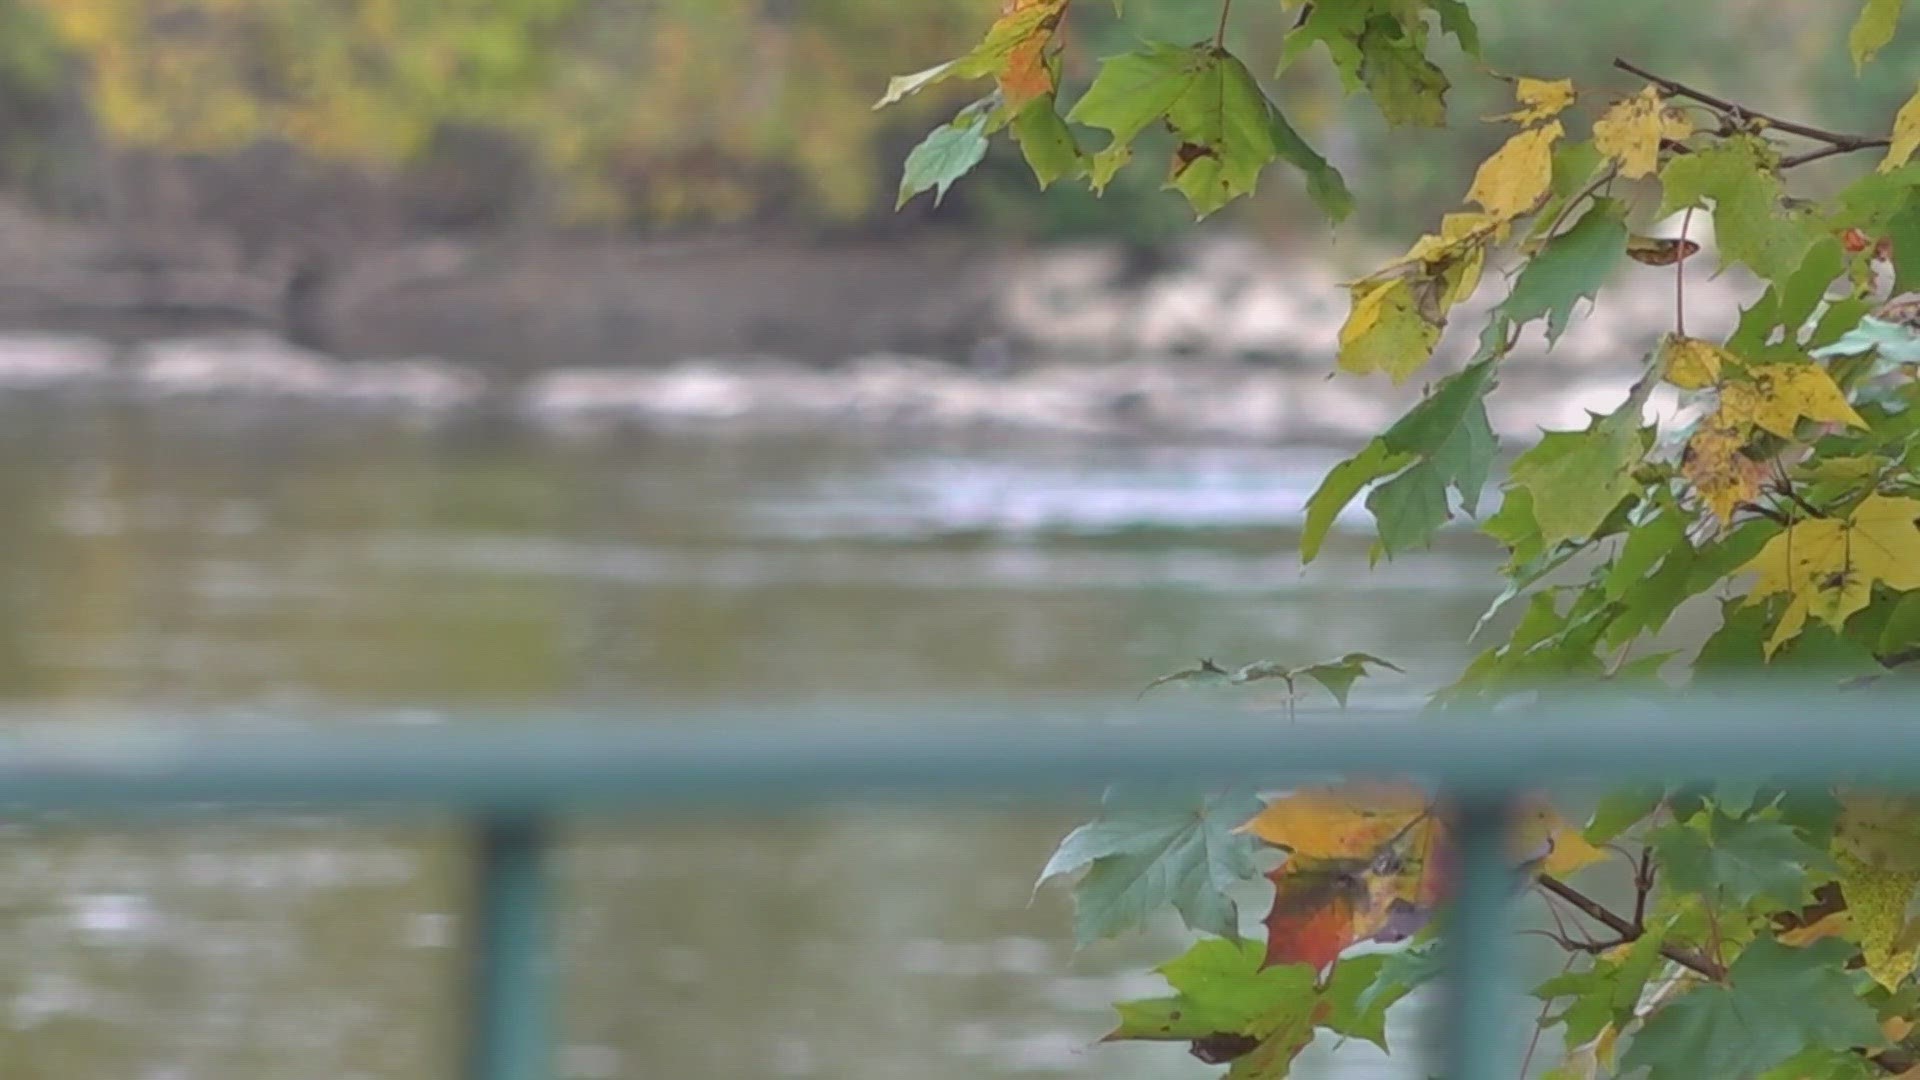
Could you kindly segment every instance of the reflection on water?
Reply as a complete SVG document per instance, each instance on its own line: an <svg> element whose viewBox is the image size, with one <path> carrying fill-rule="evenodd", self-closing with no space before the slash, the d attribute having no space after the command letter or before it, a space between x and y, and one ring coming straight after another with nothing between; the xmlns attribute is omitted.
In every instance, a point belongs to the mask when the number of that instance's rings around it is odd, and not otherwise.
<svg viewBox="0 0 1920 1080"><path fill-rule="evenodd" d="M1462 659L1456 635L1483 603L1488 553L1461 540L1364 576L1364 553L1328 557L1303 575L1291 553L1302 502L1331 456L1283 450L648 437L566 442L460 427L426 432L326 416L74 408L0 411L0 678L10 697L83 723L96 710L164 712L168 723L288 724L321 709L360 709L376 723L457 723L466 708L587 699L618 702L633 722L670 719L673 703L718 695L842 692L1027 695L1126 690L1195 656L1317 658L1365 647L1410 668L1374 700L1410 700ZM591 827L567 852L565 1076L1198 1076L1212 1073L1175 1048L1099 1048L1112 997L1158 990L1146 967L1178 951L1178 926L1073 954L1060 890L1028 900L1033 875L1072 815L847 811L760 820ZM448 1075L462 890L458 843L436 831L370 833L310 823L135 835L23 826L0 849L0 1058L28 1077L240 1080ZM1374 1050L1343 1047L1342 1066L1378 1072Z"/></svg>

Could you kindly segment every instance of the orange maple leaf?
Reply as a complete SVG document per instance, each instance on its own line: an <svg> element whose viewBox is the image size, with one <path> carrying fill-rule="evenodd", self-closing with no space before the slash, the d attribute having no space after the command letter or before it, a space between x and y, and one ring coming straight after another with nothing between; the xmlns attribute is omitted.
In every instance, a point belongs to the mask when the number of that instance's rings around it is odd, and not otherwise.
<svg viewBox="0 0 1920 1080"><path fill-rule="evenodd" d="M1034 100L1054 92L1056 88L1046 53L1067 7L1067 0L1007 0L1002 6L1002 15L988 36L992 38L997 30L1019 28L1021 35L1008 52L996 78L1008 110L1017 111ZM1034 9L1045 9L1036 21L1033 17Z"/></svg>

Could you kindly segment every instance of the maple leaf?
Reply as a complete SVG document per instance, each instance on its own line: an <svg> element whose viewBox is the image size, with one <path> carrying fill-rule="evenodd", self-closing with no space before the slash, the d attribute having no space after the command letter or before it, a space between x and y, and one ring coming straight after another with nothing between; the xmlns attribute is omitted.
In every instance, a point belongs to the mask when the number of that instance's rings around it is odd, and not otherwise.
<svg viewBox="0 0 1920 1080"><path fill-rule="evenodd" d="M1749 432L1745 426L1720 423L1717 415L1694 431L1683 452L1680 472L1694 487L1702 501L1722 524L1729 523L1740 506L1753 503L1758 498L1766 472L1765 465L1744 454Z"/></svg>
<svg viewBox="0 0 1920 1080"><path fill-rule="evenodd" d="M1683 993L1649 1017L1619 1063L1623 1073L1646 1068L1648 1080L1695 1080L1702 1077L1753 1077L1779 1065L1810 1046L1873 1046L1881 1037L1873 1008L1857 996L1844 967L1851 946L1829 939L1798 950L1764 938L1751 944L1731 965L1726 982L1698 987Z"/></svg>
<svg viewBox="0 0 1920 1080"><path fill-rule="evenodd" d="M1070 0L1011 0L1000 19L988 33L990 40L1003 24L1009 26L1008 35L1014 42L996 76L1007 109L1016 112L1035 99L1052 94L1056 88L1053 71L1047 60L1046 52Z"/></svg>
<svg viewBox="0 0 1920 1080"><path fill-rule="evenodd" d="M1887 152L1876 170L1881 173L1891 172L1903 166L1920 146L1920 91L1916 91L1903 105L1896 115Z"/></svg>
<svg viewBox="0 0 1920 1080"><path fill-rule="evenodd" d="M1565 132L1558 120L1541 126L1529 129L1513 136L1478 168L1467 196L1468 200L1479 204L1495 219L1509 220L1532 211L1546 198L1552 182L1552 146Z"/></svg>
<svg viewBox="0 0 1920 1080"><path fill-rule="evenodd" d="M1257 877L1253 842L1237 830L1258 808L1258 801L1245 793L1230 791L1203 798L1141 806L1125 805L1123 792L1110 792L1101 818L1069 833L1042 871L1035 888L1056 876L1087 870L1074 889L1076 941L1081 945L1141 924L1153 910L1172 904L1189 927L1228 938L1238 937L1238 909L1226 890L1235 883Z"/></svg>
<svg viewBox="0 0 1920 1080"><path fill-rule="evenodd" d="M1615 199L1595 198L1589 210L1570 228L1550 238L1540 253L1526 263L1498 314L1518 325L1544 315L1547 319L1546 336L1550 347L1569 326L1577 302L1594 297L1611 275L1628 240L1624 205Z"/></svg>
<svg viewBox="0 0 1920 1080"><path fill-rule="evenodd" d="M935 129L907 156L898 193L896 209L903 206L922 191L934 190L936 206L955 182L985 159L989 145L987 133L988 117L983 110L969 117L964 113L953 121Z"/></svg>
<svg viewBox="0 0 1920 1080"><path fill-rule="evenodd" d="M1849 51L1858 72L1871 57L1894 38L1903 0L1866 0L1848 35Z"/></svg>
<svg viewBox="0 0 1920 1080"><path fill-rule="evenodd" d="M1663 132L1663 111L1658 89L1650 85L1635 95L1617 102L1606 110L1593 126L1594 143L1601 152L1619 163L1621 175L1630 179L1651 175L1657 169L1659 147Z"/></svg>
<svg viewBox="0 0 1920 1080"><path fill-rule="evenodd" d="M989 27L980 42L965 55L921 71L891 79L884 95L873 107L879 109L897 102L928 87L953 78L970 79L993 75L1010 103L1016 109L1038 96L1054 91L1053 76L1045 60L1045 51L1070 0L1014 0Z"/></svg>
<svg viewBox="0 0 1920 1080"><path fill-rule="evenodd" d="M1210 1064L1234 1063L1228 1077L1237 1080L1276 1080L1285 1076L1294 1057L1312 1040L1315 1024L1331 1016L1335 1004L1324 998L1313 970L1300 966L1263 967L1257 944L1209 940L1196 943L1186 954L1156 968L1175 992L1174 996L1124 1002L1115 1006L1121 1021L1102 1041L1138 1040L1188 1042L1193 1055Z"/></svg>
<svg viewBox="0 0 1920 1080"><path fill-rule="evenodd" d="M1755 571L1759 576L1746 602L1750 605L1782 592L1791 599L1764 650L1768 658L1787 641L1799 634L1810 616L1838 631L1849 617L1867 606L1874 584L1884 584L1898 592L1920 588L1920 530L1914 523L1920 516L1920 500L1874 494L1863 499L1846 518L1818 518L1803 520L1770 539L1757 555L1735 573Z"/></svg>
<svg viewBox="0 0 1920 1080"><path fill-rule="evenodd" d="M1178 682L1227 682L1232 674L1209 658L1202 658L1195 667L1176 671L1155 678L1136 695L1136 700L1144 697L1146 693L1166 684Z"/></svg>
<svg viewBox="0 0 1920 1080"><path fill-rule="evenodd" d="M1042 191L1063 177L1084 173L1085 161L1074 136L1057 111L1055 98L1050 94L1032 101L1014 117L1010 129Z"/></svg>
<svg viewBox="0 0 1920 1080"><path fill-rule="evenodd" d="M1660 363L1667 382L1683 389L1695 390L1719 383L1723 368L1740 365L1738 358L1721 346L1701 339L1669 334L1662 342Z"/></svg>
<svg viewBox="0 0 1920 1080"><path fill-rule="evenodd" d="M1907 906L1920 886L1920 868L1892 867L1871 862L1842 848L1833 853L1840 872L1838 880L1849 914L1847 936L1861 945L1868 975L1892 992L1914 971L1917 954L1915 946L1899 941L1906 924Z"/></svg>
<svg viewBox="0 0 1920 1080"><path fill-rule="evenodd" d="M1427 792L1413 785L1383 782L1357 782L1301 788L1271 802L1239 830L1291 851L1295 856L1313 859L1371 859L1380 846L1403 832L1411 823L1427 814L1432 800Z"/></svg>
<svg viewBox="0 0 1920 1080"><path fill-rule="evenodd" d="M1448 834L1427 793L1416 786L1382 781L1306 787L1274 800L1240 829L1291 852L1288 861L1267 876L1275 885L1274 903L1264 922L1268 929L1267 963L1323 967L1356 941L1402 941L1426 924L1443 890ZM1603 857L1541 799L1524 804L1510 833L1516 862L1526 872L1568 874Z"/></svg>
<svg viewBox="0 0 1920 1080"><path fill-rule="evenodd" d="M1800 419L1865 427L1866 423L1850 405L1830 374L1821 366L1801 363L1784 363L1754 367L1748 371L1753 382L1731 384L1723 388L1720 411L1729 423L1749 422L1775 435L1791 438Z"/></svg>
<svg viewBox="0 0 1920 1080"><path fill-rule="evenodd" d="M1546 431L1539 443L1515 460L1510 470L1510 485L1529 490L1535 519L1547 544L1590 536L1634 486L1631 470L1645 452L1640 432L1643 395L1636 394L1609 416L1598 418L1587 431Z"/></svg>
<svg viewBox="0 0 1920 1080"><path fill-rule="evenodd" d="M1361 375L1384 370L1399 384L1426 362L1438 342L1442 328L1424 316L1411 284L1402 278L1383 281L1362 283L1353 289L1353 307L1340 332L1337 362L1342 370Z"/></svg>
<svg viewBox="0 0 1920 1080"><path fill-rule="evenodd" d="M1576 93L1571 79L1545 80L1521 77L1515 81L1515 98L1521 108L1511 112L1486 118L1491 121L1508 121L1528 125L1555 117L1574 102Z"/></svg>
<svg viewBox="0 0 1920 1080"><path fill-rule="evenodd" d="M1395 942L1410 938L1427 924L1439 900L1444 881L1439 866L1441 826L1433 815L1424 811L1364 858L1303 859L1296 856L1268 875L1275 888L1274 902L1263 922L1268 930L1265 965L1306 964L1317 972L1350 946L1361 941Z"/></svg>
<svg viewBox="0 0 1920 1080"><path fill-rule="evenodd" d="M1920 872L1920 796L1865 794L1844 790L1839 796L1840 812L1834 823L1834 851L1872 866L1892 871Z"/></svg>

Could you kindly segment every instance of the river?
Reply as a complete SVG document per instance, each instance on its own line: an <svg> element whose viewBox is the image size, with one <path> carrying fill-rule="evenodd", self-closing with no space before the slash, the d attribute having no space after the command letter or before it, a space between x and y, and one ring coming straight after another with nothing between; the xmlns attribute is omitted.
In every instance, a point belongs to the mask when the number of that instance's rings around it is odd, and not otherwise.
<svg viewBox="0 0 1920 1080"><path fill-rule="evenodd" d="M1408 669L1358 692L1374 702L1413 702L1465 659L1462 635L1491 593L1493 551L1462 536L1368 572L1359 534L1303 573L1295 554L1302 502L1337 453L1307 449L946 436L738 435L698 430L563 437L496 422L407 423L297 408L0 405L0 682L19 717L68 725L138 722L259 728L317 723L460 724L478 715L591 703L635 723L672 723L683 704L849 694L884 701L1125 693L1196 658L1313 660L1365 648ZM564 1029L558 1075L575 1080L627 1077L1163 1077L1216 1075L1181 1047L1100 1047L1113 997L1157 992L1149 967L1182 948L1177 924L1075 953L1065 888L1029 889L1072 814L848 809L757 818L581 825L565 852ZM392 1080L451 1075L463 892L459 843L445 830L364 830L308 820L140 832L15 824L0 853L0 1060L6 1075L81 1080ZM1309 1052L1300 1075L1420 1075L1419 1063L1354 1046Z"/></svg>

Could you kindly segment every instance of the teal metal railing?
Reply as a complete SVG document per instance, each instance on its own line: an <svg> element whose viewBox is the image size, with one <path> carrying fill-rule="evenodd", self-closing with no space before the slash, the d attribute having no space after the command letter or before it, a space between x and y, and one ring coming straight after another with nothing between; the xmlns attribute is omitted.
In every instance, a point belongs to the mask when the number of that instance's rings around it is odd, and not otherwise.
<svg viewBox="0 0 1920 1080"><path fill-rule="evenodd" d="M1920 718L1906 697L1826 693L1557 702L1550 711L1438 720L1363 714L1304 716L1297 723L1195 710L895 708L884 726L849 721L855 710L826 707L684 714L671 726L632 726L604 717L546 718L540 723L479 723L430 731L339 729L289 736L124 735L75 741L58 736L0 742L0 806L15 813L52 810L117 820L298 809L456 814L471 822L476 879L466 1065L470 1080L541 1080L549 1075L553 983L548 924L553 904L547 865L555 823L567 816L854 802L1082 804L1109 781L1255 781L1277 785L1336 774L1416 777L1436 783L1454 809L1462 861L1451 930L1447 1076L1458 1078L1511 1077L1516 1058L1500 1013L1509 932L1502 911L1514 891L1503 835L1509 804L1520 792L1633 779L1765 779L1782 784L1857 781L1920 788Z"/></svg>

